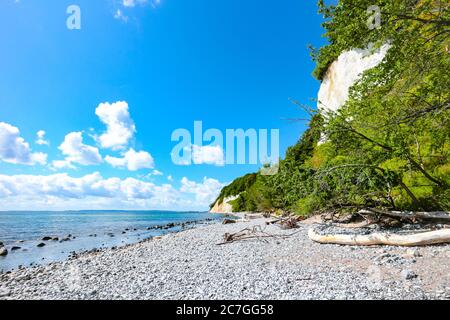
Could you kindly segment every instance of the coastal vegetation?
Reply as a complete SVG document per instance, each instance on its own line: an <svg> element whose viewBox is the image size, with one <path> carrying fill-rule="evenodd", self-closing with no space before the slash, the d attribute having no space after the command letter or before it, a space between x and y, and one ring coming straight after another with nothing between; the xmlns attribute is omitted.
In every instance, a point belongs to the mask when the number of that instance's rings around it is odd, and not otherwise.
<svg viewBox="0 0 450 320"><path fill-rule="evenodd" d="M231 202L234 211L251 211L268 212L285 211L305 216L325 212L343 212L353 213L365 208L371 208L402 211L450 211L450 89L450 50L449 46L450 22L450 6L447 1L431 0L410 0L402 1L380 0L355 0L341 1L336 5L327 5L321 0L318 4L320 13L327 19L324 25L329 44L318 50L312 49L312 56L318 65L314 73L318 80L323 80L329 67L343 52L361 48L368 48L374 51L388 43L389 49L381 64L364 73L351 89L347 102L337 111L329 111L306 109L310 116L309 127L296 144L288 149L284 158L280 162L278 175L265 176L260 173L252 174L239 178L223 189L218 202L229 196L239 196ZM367 8L375 5L380 9L381 26L371 29L367 27L368 13Z"/></svg>

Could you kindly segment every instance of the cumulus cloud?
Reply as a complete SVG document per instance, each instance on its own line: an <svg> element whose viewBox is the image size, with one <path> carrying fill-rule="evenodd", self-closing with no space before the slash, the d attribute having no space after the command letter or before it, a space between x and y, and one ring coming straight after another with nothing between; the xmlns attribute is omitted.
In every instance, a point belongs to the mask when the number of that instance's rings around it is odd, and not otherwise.
<svg viewBox="0 0 450 320"><path fill-rule="evenodd" d="M47 154L41 153L33 153L30 148L29 144L20 136L20 130L16 127L4 122L0 122L0 160L5 162L14 164L33 165L38 164L45 165L47 161Z"/></svg>
<svg viewBox="0 0 450 320"><path fill-rule="evenodd" d="M185 177L183 177L181 181L182 186L180 190L183 192L190 193L195 195L195 200L200 203L204 205L208 205L212 203L216 198L220 194L221 189L226 185L215 179L205 177L202 183L199 183L192 181Z"/></svg>
<svg viewBox="0 0 450 320"><path fill-rule="evenodd" d="M224 166L224 152L221 146L218 145L214 146L202 146L192 145L192 160L194 164L206 164L220 166Z"/></svg>
<svg viewBox="0 0 450 320"><path fill-rule="evenodd" d="M36 133L37 138L36 143L36 144L41 145L49 145L49 141L45 139L46 132L43 130L41 130Z"/></svg>
<svg viewBox="0 0 450 320"><path fill-rule="evenodd" d="M203 182L198 183L184 178L180 190L169 184L157 185L153 183L131 178L121 179L116 177L110 178L104 178L100 173L96 172L82 177L72 177L65 173L44 176L32 175L18 175L12 176L0 175L0 206L6 210L29 209L55 210L108 209L162 209L185 210L207 210L208 206L220 192L222 184L214 179L204 178Z"/></svg>
<svg viewBox="0 0 450 320"><path fill-rule="evenodd" d="M95 197L111 198L115 197L126 198L144 198L151 197L154 189L154 185L130 178L123 180L116 178L105 179L97 172L92 174L77 178L70 177L67 173L57 174L47 176L27 175L22 175L10 176L0 175L0 189L9 196L30 196L34 195L47 196L53 196L61 198L67 198L82 199L90 196Z"/></svg>
<svg viewBox="0 0 450 320"><path fill-rule="evenodd" d="M66 158L63 160L59 160L53 161L52 166L57 169L66 168L75 168L74 164L79 164L84 166L93 165L97 165L103 162L103 160L99 152L98 148L84 144L83 139L82 132L73 132L66 135L64 141L58 148Z"/></svg>
<svg viewBox="0 0 450 320"><path fill-rule="evenodd" d="M136 130L135 125L129 114L128 103L124 101L111 103L102 103L97 107L95 112L101 122L105 124L107 128L106 132L99 136L97 139L102 148L106 148L115 150L119 150L125 148L133 137Z"/></svg>
<svg viewBox="0 0 450 320"><path fill-rule="evenodd" d="M131 147L127 152L122 155L124 156L120 158L109 156L105 156L105 161L114 167L125 168L131 171L137 171L143 169L154 169L154 160L152 156L147 152L143 151L137 152Z"/></svg>

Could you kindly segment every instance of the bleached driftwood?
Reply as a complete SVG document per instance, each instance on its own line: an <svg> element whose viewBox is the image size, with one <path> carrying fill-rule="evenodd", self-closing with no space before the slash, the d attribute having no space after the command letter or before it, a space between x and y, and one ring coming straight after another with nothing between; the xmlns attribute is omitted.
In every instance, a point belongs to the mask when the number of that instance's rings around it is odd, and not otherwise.
<svg viewBox="0 0 450 320"><path fill-rule="evenodd" d="M321 235L315 232L315 231L312 227L308 233L309 238L317 243L328 244L357 245L360 246L381 245L404 246L418 246L447 243L450 243L450 229L445 229L408 235L389 234L379 233L375 233L368 235L331 234Z"/></svg>

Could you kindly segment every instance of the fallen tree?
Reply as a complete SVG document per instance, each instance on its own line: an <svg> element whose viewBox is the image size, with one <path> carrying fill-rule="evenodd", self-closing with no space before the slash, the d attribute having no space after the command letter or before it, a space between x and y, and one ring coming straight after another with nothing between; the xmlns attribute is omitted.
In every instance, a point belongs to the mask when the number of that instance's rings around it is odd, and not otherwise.
<svg viewBox="0 0 450 320"><path fill-rule="evenodd" d="M318 233L312 227L308 233L309 238L316 242L324 244L336 244L362 246L381 245L404 246L420 246L446 243L450 243L450 229L445 229L414 234L404 235L381 233L377 232L369 235L330 234L323 235Z"/></svg>
<svg viewBox="0 0 450 320"><path fill-rule="evenodd" d="M419 221L423 222L440 223L445 223L450 224L450 213L446 212L409 212L391 211L383 210L375 208L368 208L363 210L359 211L360 214L368 214L372 215L374 214L378 215L385 216L402 221L415 222Z"/></svg>

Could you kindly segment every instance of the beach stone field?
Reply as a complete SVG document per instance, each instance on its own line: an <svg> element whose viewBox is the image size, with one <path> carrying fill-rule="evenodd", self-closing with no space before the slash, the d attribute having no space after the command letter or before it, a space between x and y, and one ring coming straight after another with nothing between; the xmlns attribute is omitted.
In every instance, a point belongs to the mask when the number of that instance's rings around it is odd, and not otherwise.
<svg viewBox="0 0 450 320"><path fill-rule="evenodd" d="M120 248L102 249L76 255L68 260L0 274L0 299L207 299L393 299L450 299L450 245L407 248L382 246L366 247L327 245L312 242L307 235L310 225L301 224L298 229L283 230L276 225L266 225L266 219L256 219L249 222L240 222L227 224L215 223L147 240ZM221 245L224 235L238 232L256 226L269 236L237 241Z"/></svg>

